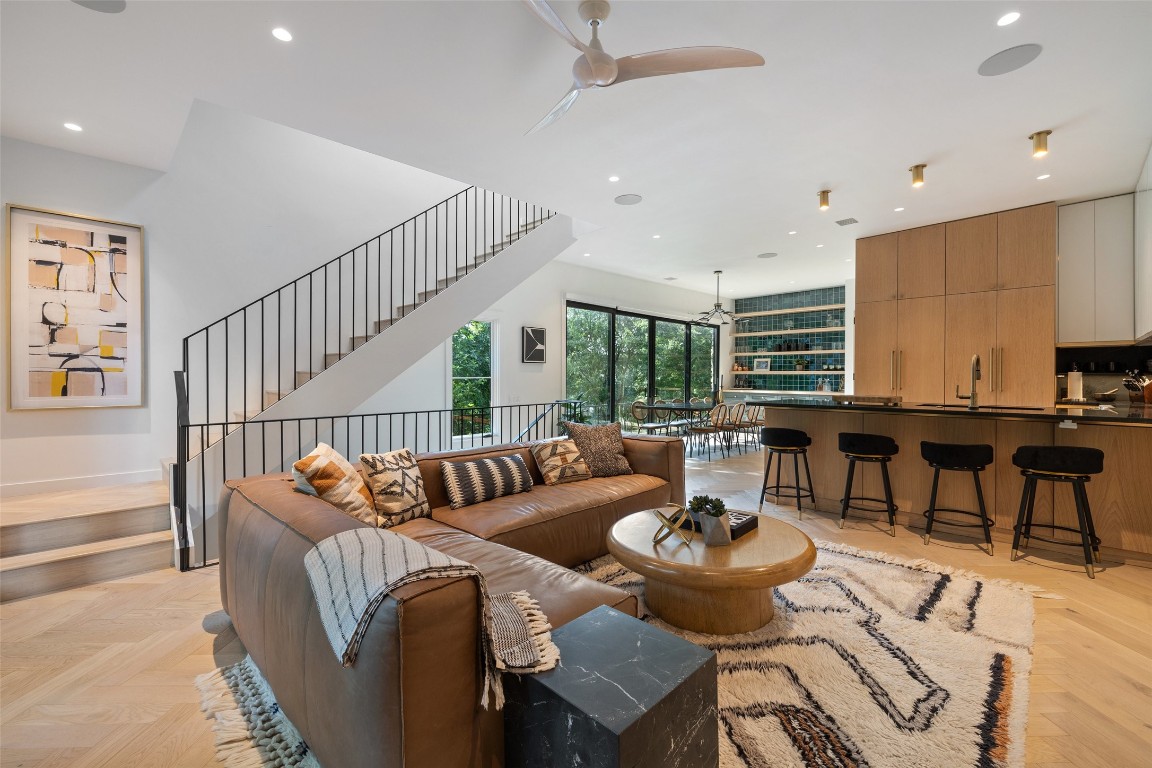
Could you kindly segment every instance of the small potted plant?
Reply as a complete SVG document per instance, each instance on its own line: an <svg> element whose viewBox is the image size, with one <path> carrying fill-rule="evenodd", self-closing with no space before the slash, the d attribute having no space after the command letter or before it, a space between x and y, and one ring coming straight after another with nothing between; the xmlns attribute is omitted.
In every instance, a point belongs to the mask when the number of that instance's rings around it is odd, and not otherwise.
<svg viewBox="0 0 1152 768"><path fill-rule="evenodd" d="M689 512L698 520L704 541L707 546L726 546L731 544L731 532L728 512L722 499L697 494L689 502Z"/></svg>

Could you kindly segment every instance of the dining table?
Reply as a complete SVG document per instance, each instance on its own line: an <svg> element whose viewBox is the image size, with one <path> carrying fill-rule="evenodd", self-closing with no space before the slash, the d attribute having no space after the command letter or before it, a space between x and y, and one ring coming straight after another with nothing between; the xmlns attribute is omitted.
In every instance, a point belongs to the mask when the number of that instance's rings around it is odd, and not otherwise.
<svg viewBox="0 0 1152 768"><path fill-rule="evenodd" d="M657 431L670 431L678 428L683 429L703 420L704 416L712 410L714 404L707 402L688 402L678 401L662 402L651 401L636 404L645 411L649 418L638 426L651 434Z"/></svg>

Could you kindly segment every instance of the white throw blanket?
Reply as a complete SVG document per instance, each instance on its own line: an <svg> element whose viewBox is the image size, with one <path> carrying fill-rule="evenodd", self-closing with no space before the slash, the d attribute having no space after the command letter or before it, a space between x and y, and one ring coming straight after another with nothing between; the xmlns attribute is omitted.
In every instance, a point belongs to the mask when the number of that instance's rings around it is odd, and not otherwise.
<svg viewBox="0 0 1152 768"><path fill-rule="evenodd" d="M361 641L372 616L387 594L402 586L426 578L474 577L479 587L484 685L481 702L486 708L489 690L494 694L497 709L503 705L503 694L498 669L516 673L539 672L554 668L559 661L559 651L551 640L550 625L534 599L526 591L490 596L481 572L473 565L426 546L407 537L378 528L358 528L323 539L305 557L305 564L325 631L336 656L346 668L354 665Z"/></svg>

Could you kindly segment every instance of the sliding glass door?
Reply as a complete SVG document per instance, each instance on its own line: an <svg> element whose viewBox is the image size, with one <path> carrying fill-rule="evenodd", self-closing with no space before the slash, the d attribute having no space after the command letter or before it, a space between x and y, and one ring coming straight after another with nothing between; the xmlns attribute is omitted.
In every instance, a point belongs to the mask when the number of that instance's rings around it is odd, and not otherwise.
<svg viewBox="0 0 1152 768"><path fill-rule="evenodd" d="M632 405L635 401L651 402L657 400L673 402L713 397L717 381L718 327L625 312L583 303L569 302L567 313L566 397L585 401L588 418L599 421L630 421Z"/></svg>

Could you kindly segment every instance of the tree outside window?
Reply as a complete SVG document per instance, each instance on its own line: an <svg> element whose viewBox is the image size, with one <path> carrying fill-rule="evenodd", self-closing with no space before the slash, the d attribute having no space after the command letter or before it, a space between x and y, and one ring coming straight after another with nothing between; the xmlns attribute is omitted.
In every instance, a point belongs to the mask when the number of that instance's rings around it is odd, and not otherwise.
<svg viewBox="0 0 1152 768"><path fill-rule="evenodd" d="M492 357L491 322L472 321L454 334L452 338L452 383L453 435L485 434L491 431L492 379Z"/></svg>

